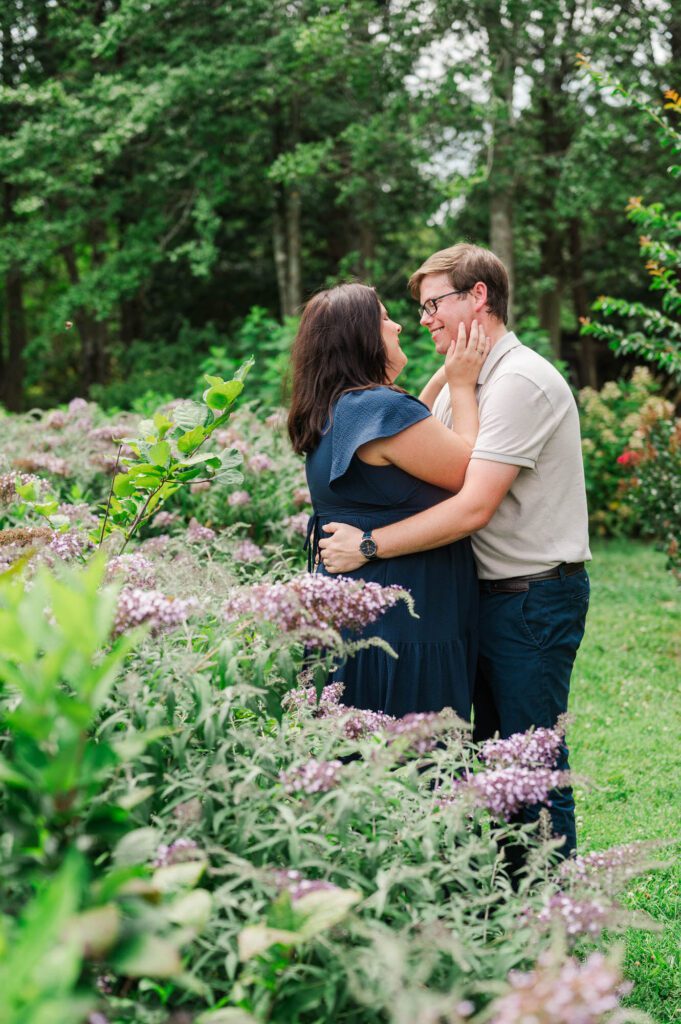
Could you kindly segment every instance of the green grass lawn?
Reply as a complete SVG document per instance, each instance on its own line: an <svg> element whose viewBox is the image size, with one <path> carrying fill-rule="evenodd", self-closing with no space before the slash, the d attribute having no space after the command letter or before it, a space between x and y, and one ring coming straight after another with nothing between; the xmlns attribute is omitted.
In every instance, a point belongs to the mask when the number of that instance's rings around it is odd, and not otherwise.
<svg viewBox="0 0 681 1024"><path fill-rule="evenodd" d="M664 556L643 543L627 541L596 542L590 569L592 593L586 633L573 674L571 708L574 720L570 730L571 763L574 772L591 780L589 785L576 785L579 845L582 852L640 839L681 839L681 588L664 569ZM625 972L635 985L629 1004L647 1011L660 1024L677 1024L681 1019L681 866L678 847L664 852L664 859L675 861L671 868L650 874L630 886L625 901L629 907L649 912L665 929L661 932L630 931L626 940Z"/></svg>

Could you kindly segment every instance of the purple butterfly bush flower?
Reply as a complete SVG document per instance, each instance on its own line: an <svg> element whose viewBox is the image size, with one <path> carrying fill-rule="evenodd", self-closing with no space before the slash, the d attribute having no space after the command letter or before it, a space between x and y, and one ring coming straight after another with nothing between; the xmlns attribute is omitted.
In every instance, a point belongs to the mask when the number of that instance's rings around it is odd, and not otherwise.
<svg viewBox="0 0 681 1024"><path fill-rule="evenodd" d="M145 624L149 624L153 635L172 629L186 622L189 616L196 608L198 603L194 598L184 599L170 597L156 590L145 590L135 587L125 586L119 594L117 610L112 635L117 636L129 629Z"/></svg>
<svg viewBox="0 0 681 1024"><path fill-rule="evenodd" d="M652 849L660 847L661 843L649 842L634 842L628 844L618 845L602 851L595 851L568 859L563 862L560 869L561 877L567 881L573 882L583 887L593 884L614 892L630 879L640 874L650 866L650 853Z"/></svg>
<svg viewBox="0 0 681 1024"><path fill-rule="evenodd" d="M52 539L45 549L47 554L51 554L64 561L70 561L82 558L87 550L92 547L92 543L86 535L76 530L70 530L63 532L55 532Z"/></svg>
<svg viewBox="0 0 681 1024"><path fill-rule="evenodd" d="M285 709L291 712L299 712L303 709L311 711L314 717L320 718L335 717L347 709L340 705L340 698L344 690L344 685L338 681L326 685L322 690L318 700L315 686L301 687L288 691L285 695L282 702Z"/></svg>
<svg viewBox="0 0 681 1024"><path fill-rule="evenodd" d="M311 495L309 489L306 487L299 487L294 490L292 496L293 504L299 507L311 504Z"/></svg>
<svg viewBox="0 0 681 1024"><path fill-rule="evenodd" d="M373 622L405 596L406 591L399 587L384 588L372 582L366 583L345 578L316 575L303 575L286 582L262 583L233 591L223 607L223 614L228 621L235 621L244 616L275 624L281 633L313 633L330 629L358 631Z"/></svg>
<svg viewBox="0 0 681 1024"><path fill-rule="evenodd" d="M493 1002L491 1024L600 1024L614 1011L618 1009L620 997L632 989L630 983L622 983L620 972L599 953L594 953L583 964L572 957L558 967L553 967L541 959L536 969L527 973L511 972L508 979L512 991Z"/></svg>
<svg viewBox="0 0 681 1024"><path fill-rule="evenodd" d="M210 490L211 484L210 480L201 480L190 483L190 493L195 494L202 493Z"/></svg>
<svg viewBox="0 0 681 1024"><path fill-rule="evenodd" d="M450 730L454 727L463 727L464 723L460 721L451 709L447 708L440 712L418 713L411 713L399 718L383 717L387 720L380 724L388 738L390 744L396 743L418 754L422 754L432 751L438 743L438 736L442 733Z"/></svg>
<svg viewBox="0 0 681 1024"><path fill-rule="evenodd" d="M248 564L263 561L265 556L261 548L249 539L245 539L236 545L233 551L233 557L236 562Z"/></svg>
<svg viewBox="0 0 681 1024"><path fill-rule="evenodd" d="M301 512L288 517L283 521L283 525L286 530L302 536L306 536L309 518L308 514L304 512Z"/></svg>
<svg viewBox="0 0 681 1024"><path fill-rule="evenodd" d="M67 414L60 410L53 410L44 418L43 425L49 429L63 429L67 423Z"/></svg>
<svg viewBox="0 0 681 1024"><path fill-rule="evenodd" d="M152 517L150 525L155 528L161 529L165 529L177 523L180 519L179 515L165 510L161 510Z"/></svg>
<svg viewBox="0 0 681 1024"><path fill-rule="evenodd" d="M144 589L154 588L156 582L155 569L152 562L139 553L135 553L125 554L113 557L107 564L105 578L107 582L122 578L127 585Z"/></svg>
<svg viewBox="0 0 681 1024"><path fill-rule="evenodd" d="M168 845L162 844L158 847L153 863L153 867L166 867L181 863L200 860L204 858L203 852L193 839L182 837Z"/></svg>
<svg viewBox="0 0 681 1024"><path fill-rule="evenodd" d="M63 503L58 506L58 513L66 517L70 523L79 523L90 528L97 525L98 521L97 517L92 514L88 505L84 503L71 504L69 503Z"/></svg>
<svg viewBox="0 0 681 1024"><path fill-rule="evenodd" d="M259 473L272 470L274 468L274 464L270 457L264 453L255 453L248 461L247 465L250 470L255 473Z"/></svg>
<svg viewBox="0 0 681 1024"><path fill-rule="evenodd" d="M501 767L521 766L528 767L542 766L552 768L556 764L565 735L565 724L562 720L553 729L539 728L522 733L516 733L505 739L486 740L482 745L479 756L486 764Z"/></svg>
<svg viewBox="0 0 681 1024"><path fill-rule="evenodd" d="M560 892L551 896L543 908L537 913L530 916L543 925L550 925L556 921L560 923L568 936L573 937L584 935L595 937L606 927L612 917L612 910L600 901L595 899L589 900L578 900L566 893Z"/></svg>
<svg viewBox="0 0 681 1024"><path fill-rule="evenodd" d="M209 543L216 538L216 532L210 528L202 525L193 517L190 520L186 533L186 538L189 543Z"/></svg>
<svg viewBox="0 0 681 1024"><path fill-rule="evenodd" d="M246 505L251 502L251 496L246 490L236 490L228 495L228 505L231 507L238 507Z"/></svg>
<svg viewBox="0 0 681 1024"><path fill-rule="evenodd" d="M280 892L288 891L293 902L313 892L322 891L337 891L338 887L332 883L319 879L307 879L303 877L300 871L293 869L281 869L274 872L275 883Z"/></svg>
<svg viewBox="0 0 681 1024"><path fill-rule="evenodd" d="M168 533L163 533L155 537L148 538L142 543L141 548L148 554L155 555L163 553L171 539Z"/></svg>
<svg viewBox="0 0 681 1024"><path fill-rule="evenodd" d="M465 777L454 782L451 796L440 800L440 805L445 807L463 797L471 799L475 806L485 808L495 817L508 820L523 807L538 803L551 804L548 798L550 791L568 782L568 773L542 768L533 769L517 765L509 767L469 774Z"/></svg>
<svg viewBox="0 0 681 1024"><path fill-rule="evenodd" d="M21 500L16 490L16 486L25 486L31 483L39 484L40 478L33 474L17 472L9 472L11 473L0 474L0 508L4 505L8 505Z"/></svg>
<svg viewBox="0 0 681 1024"><path fill-rule="evenodd" d="M30 473L44 471L56 476L66 477L70 475L71 469L69 465L65 459L49 454L34 453L24 458L15 460L15 464L21 469Z"/></svg>
<svg viewBox="0 0 681 1024"><path fill-rule="evenodd" d="M326 792L336 787L340 782L340 776L343 766L341 760L319 761L313 758L304 764L281 773L279 777L285 791L292 794L297 793L315 794Z"/></svg>
<svg viewBox="0 0 681 1024"><path fill-rule="evenodd" d="M87 411L88 409L88 402L84 399L80 397L76 397L69 402L67 415L71 419Z"/></svg>

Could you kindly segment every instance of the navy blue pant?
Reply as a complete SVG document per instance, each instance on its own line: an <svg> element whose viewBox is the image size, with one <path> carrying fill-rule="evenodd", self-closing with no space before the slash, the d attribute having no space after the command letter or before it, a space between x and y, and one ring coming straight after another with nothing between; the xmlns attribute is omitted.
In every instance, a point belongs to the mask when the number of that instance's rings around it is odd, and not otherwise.
<svg viewBox="0 0 681 1024"><path fill-rule="evenodd" d="M577 650L583 636L591 586L586 571L555 579L528 582L527 589L520 592L507 592L480 581L480 649L474 695L474 736L478 741L498 734L503 738L532 727L552 727L559 715L567 710L570 678ZM550 811L555 834L567 837L560 854L565 857L576 848L574 801L571 787L552 791ZM536 821L541 805L525 808L521 821ZM562 770L568 769L568 749L564 746L556 767Z"/></svg>

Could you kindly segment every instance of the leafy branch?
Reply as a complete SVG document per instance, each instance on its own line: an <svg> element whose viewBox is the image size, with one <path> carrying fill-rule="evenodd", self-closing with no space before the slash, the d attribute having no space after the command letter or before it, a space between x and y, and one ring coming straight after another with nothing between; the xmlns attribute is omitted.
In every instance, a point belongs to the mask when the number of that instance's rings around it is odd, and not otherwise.
<svg viewBox="0 0 681 1024"><path fill-rule="evenodd" d="M132 454L118 458L122 471L115 470L108 502L101 518L101 525L93 532L92 539L101 544L105 538L117 531L123 535L122 553L139 529L166 500L184 485L198 478L209 480L221 479L236 483L241 481L241 476L235 468L242 460L241 454L229 448L219 452L201 452L202 448L214 432L228 421L234 404L244 388L244 381L254 361L249 358L228 382L217 376L205 375L206 387L201 402L187 401L179 403L172 411L172 418L161 412L139 424L139 436L121 439L121 445L127 445Z"/></svg>

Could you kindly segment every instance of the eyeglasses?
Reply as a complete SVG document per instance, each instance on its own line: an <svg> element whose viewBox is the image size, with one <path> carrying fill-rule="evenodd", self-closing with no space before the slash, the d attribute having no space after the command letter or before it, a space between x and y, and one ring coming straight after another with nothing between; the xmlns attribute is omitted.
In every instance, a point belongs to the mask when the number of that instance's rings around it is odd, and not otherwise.
<svg viewBox="0 0 681 1024"><path fill-rule="evenodd" d="M421 318L425 314L433 316L437 313L438 303L443 299L451 295L463 295L468 293L471 289L466 289L464 290L455 290L436 297L428 298L423 304L419 306L419 313Z"/></svg>

